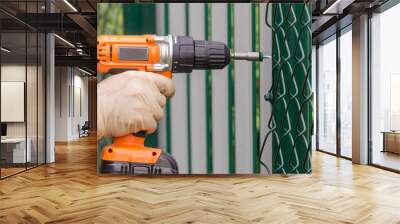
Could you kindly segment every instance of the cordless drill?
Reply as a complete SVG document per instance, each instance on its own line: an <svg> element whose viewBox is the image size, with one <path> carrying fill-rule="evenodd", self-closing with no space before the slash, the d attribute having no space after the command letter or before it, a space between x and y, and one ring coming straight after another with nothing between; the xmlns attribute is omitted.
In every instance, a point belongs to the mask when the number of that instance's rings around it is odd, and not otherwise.
<svg viewBox="0 0 400 224"><path fill-rule="evenodd" d="M122 35L104 35L98 37L97 46L97 72L102 74L113 73L119 73L128 70L136 70L156 73L172 79L172 73L190 73L195 69L205 70L212 69L222 69L231 62L232 59L238 60L261 61L269 57L260 52L252 52L240 53L232 52L223 42L200 40L195 40L189 36L178 36L170 35L166 36L150 35L140 35L136 36ZM163 174L178 174L178 167L176 161L172 156L158 149L144 146L145 130L125 136L112 139L113 143L102 148L102 162L101 173L142 174L156 175Z"/></svg>

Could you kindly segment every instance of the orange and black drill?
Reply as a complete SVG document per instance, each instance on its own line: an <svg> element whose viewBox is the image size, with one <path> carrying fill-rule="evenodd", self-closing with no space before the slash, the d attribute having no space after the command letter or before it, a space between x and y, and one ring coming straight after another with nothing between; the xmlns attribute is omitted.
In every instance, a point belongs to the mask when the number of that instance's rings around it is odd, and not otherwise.
<svg viewBox="0 0 400 224"><path fill-rule="evenodd" d="M251 52L241 53L231 52L229 48L222 42L199 40L195 40L191 37L187 36L176 36L140 35L136 36L122 35L104 35L98 37L97 46L97 72L102 74L113 73L117 73L128 70L137 70L158 73L172 79L172 73L190 73L195 69L200 69L204 70L213 69L221 69L230 63L232 59L238 60L261 61L269 57L260 52ZM146 130L140 132L131 134L126 136L114 138L112 145L106 145L102 150L102 162L101 173L140 174L158 175L161 174L178 174L178 167L175 158L159 149L144 146Z"/></svg>

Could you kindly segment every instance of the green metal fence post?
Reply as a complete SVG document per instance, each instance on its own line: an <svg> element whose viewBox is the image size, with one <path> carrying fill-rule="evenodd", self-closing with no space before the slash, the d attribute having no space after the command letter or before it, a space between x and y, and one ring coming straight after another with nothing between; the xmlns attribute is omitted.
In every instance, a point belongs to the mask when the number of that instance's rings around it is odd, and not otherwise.
<svg viewBox="0 0 400 224"><path fill-rule="evenodd" d="M252 121L253 137L252 141L253 155L253 173L259 173L260 171L259 155L260 145L260 103L259 98L260 90L260 62L252 62L252 88L253 92L252 97ZM252 3L251 9L252 13L252 51L260 51L260 30L259 7L259 3Z"/></svg>
<svg viewBox="0 0 400 224"><path fill-rule="evenodd" d="M190 175L192 172L192 149L191 144L192 146L191 137L191 87L191 75L192 74L188 73L186 78L187 92L186 100L187 104L187 125L188 133L187 131L188 145L188 171ZM190 24L189 18L189 14L190 12L189 7L189 3L185 3L185 33L188 37L189 35L189 22Z"/></svg>
<svg viewBox="0 0 400 224"><path fill-rule="evenodd" d="M207 159L207 173L210 174L213 172L212 145L212 89L212 73L210 70L206 70L205 82L206 108L206 125ZM211 38L211 4L205 2L204 6L204 10L205 10L204 14L205 32L205 40L210 40Z"/></svg>
<svg viewBox="0 0 400 224"><path fill-rule="evenodd" d="M133 35L148 34L152 34L156 33L156 13L155 4L123 4L124 24L124 34Z"/></svg>
<svg viewBox="0 0 400 224"><path fill-rule="evenodd" d="M234 63L228 64L228 124L228 131L229 163L229 173L234 174L236 170L235 147L235 90L234 92L235 84L235 80ZM227 34L228 38L227 42L229 49L234 49L234 6L232 3L228 3L227 10Z"/></svg>
<svg viewBox="0 0 400 224"><path fill-rule="evenodd" d="M311 173L311 134L313 121L312 120L312 96L311 73L311 3L299 4L279 3L281 4L272 4L272 24L270 24L273 31L273 65L272 70L273 80L272 87L268 95L273 97L269 100L272 104L272 115L271 126L273 134L269 136L272 138L273 162L273 173Z"/></svg>
<svg viewBox="0 0 400 224"><path fill-rule="evenodd" d="M167 153L171 153L172 152L171 145L171 104L170 99L168 99L166 105L165 109L166 111L166 118L165 116L166 122L165 120L166 126L166 151ZM164 3L164 35L169 35L169 5L168 3Z"/></svg>

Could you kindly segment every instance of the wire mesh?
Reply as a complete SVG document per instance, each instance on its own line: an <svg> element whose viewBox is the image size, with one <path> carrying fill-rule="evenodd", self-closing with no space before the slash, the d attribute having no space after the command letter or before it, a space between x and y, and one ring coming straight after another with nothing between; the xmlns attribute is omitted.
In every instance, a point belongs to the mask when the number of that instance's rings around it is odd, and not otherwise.
<svg viewBox="0 0 400 224"><path fill-rule="evenodd" d="M311 5L309 1L304 1L304 3L267 3L265 22L272 32L272 84L269 90L265 95L265 100L271 105L272 111L267 124L268 131L264 137L262 146L259 154L260 164L270 172L270 168L262 158L268 147L267 141L272 147L272 173L311 173L311 157L313 118L312 114L313 108L313 96L311 80Z"/></svg>

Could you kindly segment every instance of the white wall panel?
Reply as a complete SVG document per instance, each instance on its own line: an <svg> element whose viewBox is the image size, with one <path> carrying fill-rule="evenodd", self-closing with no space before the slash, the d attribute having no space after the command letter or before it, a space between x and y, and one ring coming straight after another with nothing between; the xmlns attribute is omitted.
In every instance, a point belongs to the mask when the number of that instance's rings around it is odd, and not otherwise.
<svg viewBox="0 0 400 224"><path fill-rule="evenodd" d="M55 141L68 141L79 138L78 124L82 126L86 120L88 122L88 78L81 72L78 69L70 67L56 67L55 70L56 75L55 78Z"/></svg>
<svg viewBox="0 0 400 224"><path fill-rule="evenodd" d="M191 89L191 118L192 148L191 146L192 154L192 173L201 174L206 173L207 164L206 153L207 148L206 141L206 112L205 89L205 71L193 71L190 77ZM190 4L189 7L190 14L189 15L189 34L195 39L204 40L205 36L204 25L204 4L197 3L199 4Z"/></svg>
<svg viewBox="0 0 400 224"><path fill-rule="evenodd" d="M212 126L213 130L213 171L217 174L225 174L229 173L228 168L229 164L228 163L229 152L228 145L228 91L228 77L227 66L225 69L212 71L212 112L213 122ZM212 8L211 12L212 16L212 40L227 43L227 4L212 4Z"/></svg>
<svg viewBox="0 0 400 224"><path fill-rule="evenodd" d="M269 129L267 125L272 111L272 108L270 103L264 100L264 96L268 91L272 84L272 59L268 59L260 64L260 128L260 148ZM260 51L265 53L267 55L272 55L272 33L271 29L266 26L265 22L266 4L260 4ZM262 157L262 161L266 164L270 171L272 170L272 136L269 136L266 143ZM268 171L261 166L261 173L265 173ZM269 22L271 18L271 11L269 14Z"/></svg>
<svg viewBox="0 0 400 224"><path fill-rule="evenodd" d="M174 74L173 79L175 86L176 90L175 95L171 100L171 142L172 154L175 158L179 166L179 173L188 173L188 150L187 127L187 103L186 96L187 92L186 79L187 78L186 74L177 73L179 74ZM170 33L176 35L185 35L185 9L184 4L170 4L169 23L170 29Z"/></svg>
<svg viewBox="0 0 400 224"><path fill-rule="evenodd" d="M55 93L54 91L55 97L55 135L55 141L68 141L68 129L69 107L69 95L70 74L69 76L70 68L68 67L56 67L55 70Z"/></svg>
<svg viewBox="0 0 400 224"><path fill-rule="evenodd" d="M25 122L24 114L25 86L25 82L10 82L2 81L1 84L1 122Z"/></svg>
<svg viewBox="0 0 400 224"><path fill-rule="evenodd" d="M252 65L247 61L235 61L235 117L236 151L236 173L242 174L245 173L252 173L252 157L253 153L252 146L252 71ZM235 13L234 22L235 26L234 30L235 42L235 51L240 51L242 52L251 51L252 47L251 4L235 4Z"/></svg>

